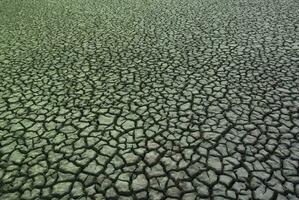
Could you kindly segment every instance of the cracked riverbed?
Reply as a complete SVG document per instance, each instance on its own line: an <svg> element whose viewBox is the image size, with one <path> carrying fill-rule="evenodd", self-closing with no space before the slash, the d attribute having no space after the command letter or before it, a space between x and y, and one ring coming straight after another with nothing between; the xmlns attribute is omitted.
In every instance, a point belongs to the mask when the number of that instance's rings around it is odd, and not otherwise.
<svg viewBox="0 0 299 200"><path fill-rule="evenodd" d="M141 199L160 200L164 199L203 200L237 199L294 200L299 198L299 40L298 32L299 4L296 0L114 0L89 1L79 0L51 1L41 0L0 0L0 200L58 199L62 200Z"/></svg>

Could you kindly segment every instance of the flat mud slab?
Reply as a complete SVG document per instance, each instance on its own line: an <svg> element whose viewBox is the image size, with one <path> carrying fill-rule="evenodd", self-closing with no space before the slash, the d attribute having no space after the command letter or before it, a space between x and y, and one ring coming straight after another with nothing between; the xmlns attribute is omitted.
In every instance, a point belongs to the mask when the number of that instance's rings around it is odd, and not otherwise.
<svg viewBox="0 0 299 200"><path fill-rule="evenodd" d="M88 200L115 199L128 200L132 199L169 200L216 200L227 199L294 200L299 199L299 1L294 0L64 0L0 0L0 200L67 200L71 199Z"/></svg>

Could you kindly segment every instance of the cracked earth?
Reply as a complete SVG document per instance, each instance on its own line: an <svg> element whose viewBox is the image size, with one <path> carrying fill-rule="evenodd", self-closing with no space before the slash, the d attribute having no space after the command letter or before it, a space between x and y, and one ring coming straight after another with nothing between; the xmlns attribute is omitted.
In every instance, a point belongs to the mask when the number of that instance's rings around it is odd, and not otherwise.
<svg viewBox="0 0 299 200"><path fill-rule="evenodd" d="M190 200L227 199L295 200L299 198L299 33L299 2L295 0L128 0L121 1L47 0L0 0L0 200L54 199L61 200L76 199L89 200L112 199Z"/></svg>

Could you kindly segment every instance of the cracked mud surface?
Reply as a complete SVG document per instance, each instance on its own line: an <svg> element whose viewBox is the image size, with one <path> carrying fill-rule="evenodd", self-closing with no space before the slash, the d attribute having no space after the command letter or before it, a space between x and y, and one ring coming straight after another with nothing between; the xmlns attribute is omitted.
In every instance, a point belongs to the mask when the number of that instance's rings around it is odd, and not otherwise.
<svg viewBox="0 0 299 200"><path fill-rule="evenodd" d="M0 200L55 199L183 199L187 200L200 199L299 199L299 42L298 33L299 5L297 0L163 0L87 1L79 0L51 1L15 0L0 0L0 196Z"/></svg>

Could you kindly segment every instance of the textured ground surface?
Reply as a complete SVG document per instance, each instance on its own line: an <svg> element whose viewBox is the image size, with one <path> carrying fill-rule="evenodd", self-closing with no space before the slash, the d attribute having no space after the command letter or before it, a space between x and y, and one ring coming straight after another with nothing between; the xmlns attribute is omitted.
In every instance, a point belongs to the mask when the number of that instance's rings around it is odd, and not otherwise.
<svg viewBox="0 0 299 200"><path fill-rule="evenodd" d="M0 0L0 200L47 199L150 199L154 200L167 199L263 199L299 199L299 36L299 2L295 0L112 0L67 0L63 1L53 0Z"/></svg>

